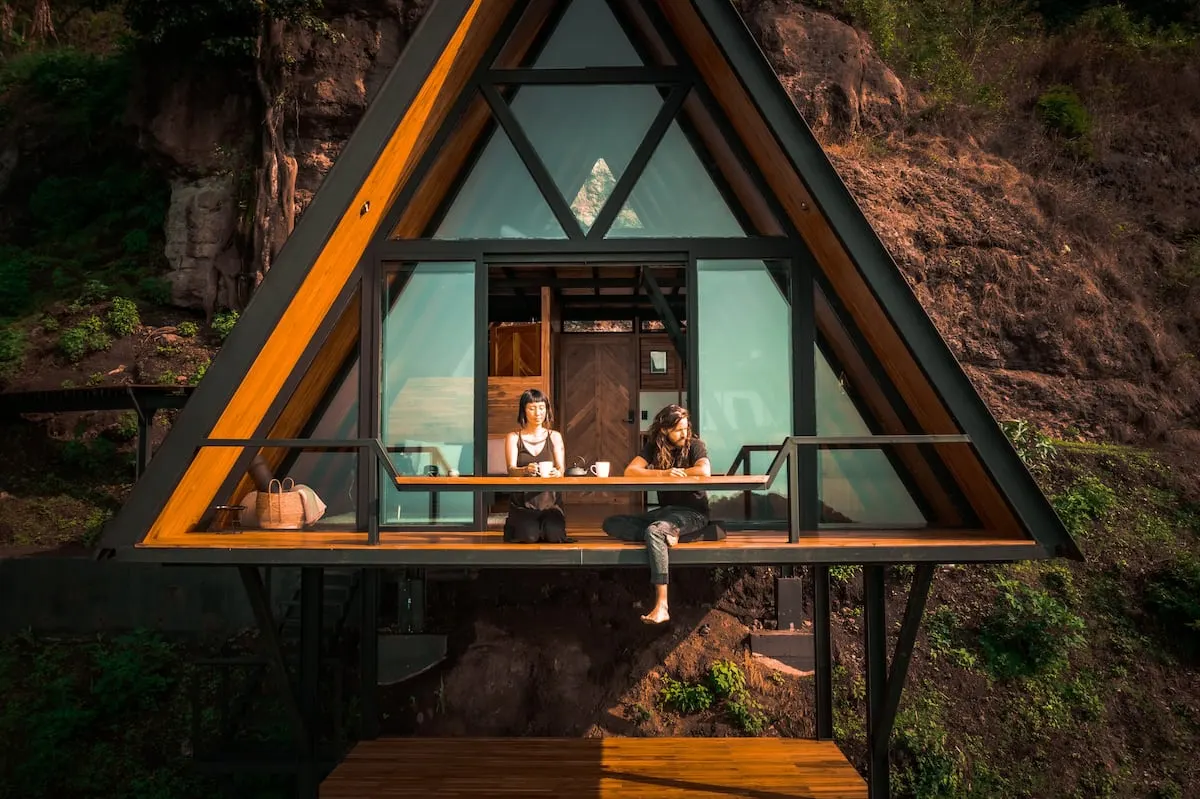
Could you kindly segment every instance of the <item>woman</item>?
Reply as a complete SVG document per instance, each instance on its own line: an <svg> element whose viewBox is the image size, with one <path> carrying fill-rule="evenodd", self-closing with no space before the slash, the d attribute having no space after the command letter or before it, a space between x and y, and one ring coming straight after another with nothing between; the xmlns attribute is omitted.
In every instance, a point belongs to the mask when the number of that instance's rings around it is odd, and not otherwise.
<svg viewBox="0 0 1200 799"><path fill-rule="evenodd" d="M549 399L539 389L527 389L520 397L517 416L518 428L506 435L506 463L508 476L538 476L540 463L551 463L550 472L540 476L562 476L564 469L564 443L560 433L552 429L553 417ZM510 507L504 528L504 541L520 543L567 543L565 517L556 492L547 491L535 493L514 493L510 495Z"/></svg>
<svg viewBox="0 0 1200 799"><path fill-rule="evenodd" d="M603 529L609 535L622 540L644 542L649 558L652 583L655 587L655 604L651 612L640 617L644 623L658 625L668 621L668 549L680 542L703 540L723 540L725 531L709 520L709 505L706 491L658 491L660 507L645 514L612 516L603 521ZM660 409L651 425L644 450L631 461L624 471L625 476L647 479L671 477L706 477L712 474L705 444L696 435L691 426L688 411L681 406L672 404Z"/></svg>

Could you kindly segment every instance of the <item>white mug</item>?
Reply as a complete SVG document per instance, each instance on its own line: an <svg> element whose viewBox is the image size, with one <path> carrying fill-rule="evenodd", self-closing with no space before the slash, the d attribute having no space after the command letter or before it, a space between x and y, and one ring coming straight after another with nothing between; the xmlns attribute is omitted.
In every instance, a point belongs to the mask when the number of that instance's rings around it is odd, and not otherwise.
<svg viewBox="0 0 1200 799"><path fill-rule="evenodd" d="M607 478L610 473L610 463L605 461L598 461L589 468L589 472L594 475L601 478Z"/></svg>
<svg viewBox="0 0 1200 799"><path fill-rule="evenodd" d="M537 469L537 476L544 477L552 477L555 467L554 461L544 461L536 463Z"/></svg>

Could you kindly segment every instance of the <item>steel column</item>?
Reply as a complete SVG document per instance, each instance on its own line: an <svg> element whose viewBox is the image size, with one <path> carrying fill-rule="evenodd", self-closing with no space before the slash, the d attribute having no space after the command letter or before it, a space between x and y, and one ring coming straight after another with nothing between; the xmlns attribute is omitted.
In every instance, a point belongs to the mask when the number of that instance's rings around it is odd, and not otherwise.
<svg viewBox="0 0 1200 799"><path fill-rule="evenodd" d="M815 671L814 675L816 734L817 740L833 740L832 656L831 645L831 627L829 565L819 564L813 567L813 589L814 593L813 618Z"/></svg>
<svg viewBox="0 0 1200 799"><path fill-rule="evenodd" d="M306 720L296 700L296 695L285 665L277 625L258 567L243 565L238 567L240 575L259 628L256 643L261 655L268 663L285 708L292 722L295 742L302 747L306 746L309 739Z"/></svg>
<svg viewBox="0 0 1200 799"><path fill-rule="evenodd" d="M320 671L322 647L324 567L306 567L301 569L300 648L300 691L301 710L307 726L308 734L304 749L303 762L299 771L299 793L301 797L316 799L319 781L316 771L317 748L319 740L320 688Z"/></svg>
<svg viewBox="0 0 1200 799"><path fill-rule="evenodd" d="M917 634L930 588L936 565L931 563L921 563L916 566L910 593L887 680L885 701L875 725L870 731L875 747L886 750L900 701Z"/></svg>
<svg viewBox="0 0 1200 799"><path fill-rule="evenodd" d="M361 735L364 740L374 740L379 734L378 677L378 623L380 588L380 569L367 567L362 570L361 585L362 618L360 628L360 660L359 667L361 710Z"/></svg>
<svg viewBox="0 0 1200 799"><path fill-rule="evenodd" d="M880 725L887 694L886 610L885 595L884 566L876 564L863 566L864 600L865 608L864 640L867 705L866 719L868 767L867 771L868 799L888 799L890 795L890 780L887 745L879 746L873 732Z"/></svg>

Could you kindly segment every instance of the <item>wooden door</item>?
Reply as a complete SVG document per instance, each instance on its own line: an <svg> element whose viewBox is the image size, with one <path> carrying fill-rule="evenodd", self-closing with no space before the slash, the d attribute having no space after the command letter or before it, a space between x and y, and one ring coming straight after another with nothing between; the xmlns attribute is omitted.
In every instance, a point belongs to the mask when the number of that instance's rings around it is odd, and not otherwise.
<svg viewBox="0 0 1200 799"><path fill-rule="evenodd" d="M559 427L563 430L567 467L571 466L577 456L586 458L588 465L601 460L610 461L610 474L619 475L635 454L637 426L634 421L637 404L637 364L634 335L614 333L610 334L562 334L561 339L560 369L562 418ZM572 492L563 493L564 503L630 505L635 497L631 492Z"/></svg>

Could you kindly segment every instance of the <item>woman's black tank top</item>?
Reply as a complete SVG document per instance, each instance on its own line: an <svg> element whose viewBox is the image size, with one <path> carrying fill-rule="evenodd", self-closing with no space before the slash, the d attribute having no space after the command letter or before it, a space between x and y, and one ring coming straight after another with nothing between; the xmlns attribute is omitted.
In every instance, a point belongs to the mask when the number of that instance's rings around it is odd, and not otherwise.
<svg viewBox="0 0 1200 799"><path fill-rule="evenodd" d="M515 492L510 497L510 506L535 510L543 510L556 506L558 502L557 492L539 492L535 493ZM553 452L550 439L551 433L547 433L537 454L531 452L521 433L517 432L518 446L516 464L517 468L523 468L531 463L535 463L543 461L553 461Z"/></svg>

